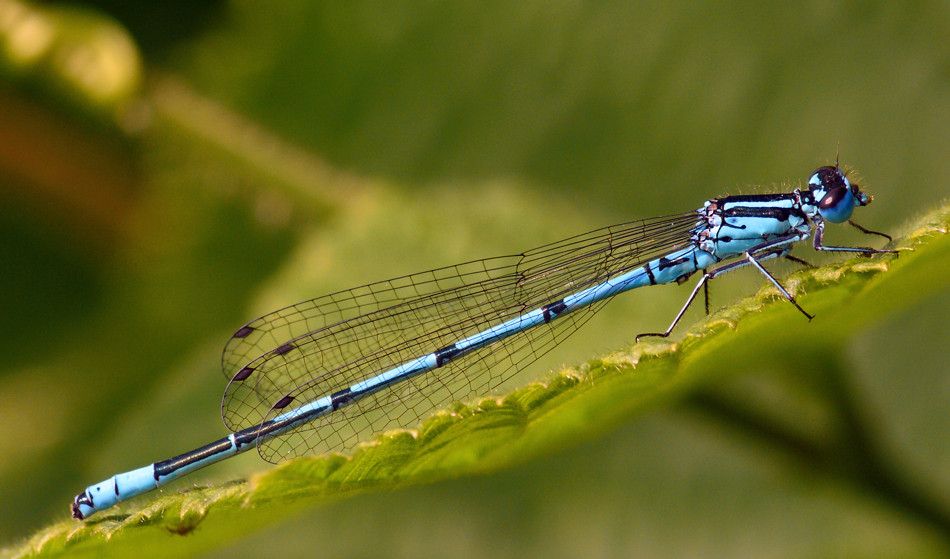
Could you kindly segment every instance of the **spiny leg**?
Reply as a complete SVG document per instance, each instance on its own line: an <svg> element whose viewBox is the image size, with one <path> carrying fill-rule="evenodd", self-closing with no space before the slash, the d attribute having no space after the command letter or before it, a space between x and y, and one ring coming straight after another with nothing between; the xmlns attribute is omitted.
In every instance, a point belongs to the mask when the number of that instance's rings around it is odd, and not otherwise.
<svg viewBox="0 0 950 559"><path fill-rule="evenodd" d="M778 281L758 262L763 258L757 258L755 254L763 250L767 250L776 243L771 242L754 247L746 252L746 259L762 273L785 297L791 303L810 320L815 317L805 311ZM824 229L824 221L816 221L814 247L816 251L856 252L868 257L873 254L886 253L897 253L897 250L879 249L874 249L867 247L834 247L822 245L822 240ZM891 236L878 232L869 230L849 220L850 224L866 234L879 235L891 240ZM786 254L786 258L812 266L806 262Z"/></svg>
<svg viewBox="0 0 950 559"><path fill-rule="evenodd" d="M667 330L663 333L642 333L636 336L638 343L642 337L668 337L692 303L695 299L700 289L708 285L708 281L727 272L746 266L751 263L747 260L740 260L723 265L705 273L697 283L687 300L674 319ZM784 248L776 248L762 255L760 259L766 259L780 256L788 249Z"/></svg>
<svg viewBox="0 0 950 559"><path fill-rule="evenodd" d="M765 255L761 258L756 257L756 253L768 250L777 243L787 243L789 238L795 238L792 236L780 239L754 247L746 252L746 259L762 273L783 295L790 302L810 320L815 317L806 312L778 281L760 264L760 260L769 257ZM897 253L897 250L877 249L862 247L830 247L822 244L824 221L816 221L814 247L816 251L858 252L867 257L877 253ZM867 234L879 235L889 239L888 235L866 229L849 220L850 224ZM808 263L785 254L786 258L807 264Z"/></svg>
<svg viewBox="0 0 950 559"><path fill-rule="evenodd" d="M706 284L707 282L717 270L715 268L713 272L709 272L704 274L694 288L688 299L674 319L670 326L665 333L642 333L636 336L636 341L639 342L641 338L649 336L652 337L668 337L670 333L680 320L695 298L700 288Z"/></svg>
<svg viewBox="0 0 950 559"><path fill-rule="evenodd" d="M818 268L809 262L789 254L790 249L785 249L785 253L778 255L799 264L807 268ZM708 316L710 313L710 307L709 284L707 281L704 285L705 314ZM705 275L709 270L705 268L702 270Z"/></svg>
<svg viewBox="0 0 950 559"><path fill-rule="evenodd" d="M759 270L783 295L791 303L803 314L811 321L815 316L806 312L797 302L794 298L780 283L777 279L772 276L759 262L758 258L750 251L746 253L746 260Z"/></svg>
<svg viewBox="0 0 950 559"><path fill-rule="evenodd" d="M850 225L856 228L864 234L881 236L887 239L891 242L893 241L892 237L884 233L867 229L853 221L849 219L848 222Z"/></svg>
<svg viewBox="0 0 950 559"><path fill-rule="evenodd" d="M886 249L875 249L868 247L850 247L828 246L822 244L824 229L824 221L817 221L816 223L813 247L817 251L848 252L859 253L867 257L873 254L889 253L896 254L899 251ZM882 233L868 230L850 221L848 222L866 234L880 235L886 238L890 239L890 237Z"/></svg>
<svg viewBox="0 0 950 559"><path fill-rule="evenodd" d="M710 314L709 305L709 284L707 281L704 285L705 313L707 317ZM706 267L702 270L704 275L708 273L708 269Z"/></svg>
<svg viewBox="0 0 950 559"><path fill-rule="evenodd" d="M788 260L795 262L807 268L813 269L818 267L809 262L789 254L785 254L784 257Z"/></svg>

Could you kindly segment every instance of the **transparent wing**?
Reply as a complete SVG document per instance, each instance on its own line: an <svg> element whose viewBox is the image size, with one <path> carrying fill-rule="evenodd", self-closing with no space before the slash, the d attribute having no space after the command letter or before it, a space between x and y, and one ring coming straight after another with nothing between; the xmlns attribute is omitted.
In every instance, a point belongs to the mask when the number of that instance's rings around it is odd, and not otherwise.
<svg viewBox="0 0 950 559"><path fill-rule="evenodd" d="M372 438L375 434L397 428L413 427L434 410L445 405L484 396L565 340L595 314L607 301L602 301L547 324L495 343L426 373L368 396L336 411L274 438L261 439L258 444L259 453L266 461L275 462L300 456L349 449ZM301 401L322 396L329 390L337 391L333 378L296 389L289 394ZM365 363L372 368L379 367L378 362L390 360L384 357ZM285 410L271 409L265 419L272 419Z"/></svg>
<svg viewBox="0 0 950 559"><path fill-rule="evenodd" d="M229 380L248 363L289 341L338 323L346 321L408 300L415 299L447 289L446 281L458 274L458 265L379 282L327 295L292 305L257 318L241 328L228 340L223 351L221 366L223 374ZM503 258L498 258L498 265L502 265Z"/></svg>
<svg viewBox="0 0 950 559"><path fill-rule="evenodd" d="M530 311L635 268L686 245L698 222L695 212L684 214L627 223L593 231L517 255L470 262L344 291L277 311L254 321L238 331L226 347L223 363L234 374L223 399L222 415L229 428L237 430L254 426L287 409L274 411L271 406L288 396L298 405L338 391ZM383 430L411 426L438 405L487 393L561 342L600 309L601 302L480 349L436 369L367 396L331 414L271 440L261 441L261 456L272 461L304 454L349 448ZM241 358L258 354L240 366Z"/></svg>

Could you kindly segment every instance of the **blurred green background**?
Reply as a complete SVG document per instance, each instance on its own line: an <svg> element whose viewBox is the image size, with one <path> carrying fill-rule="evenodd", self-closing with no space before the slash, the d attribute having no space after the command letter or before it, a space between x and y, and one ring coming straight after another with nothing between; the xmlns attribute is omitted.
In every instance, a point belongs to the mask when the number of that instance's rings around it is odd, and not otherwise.
<svg viewBox="0 0 950 559"><path fill-rule="evenodd" d="M950 4L880 2L735 3L338 1L33 3L0 0L0 425L0 544L7 545L67 513L69 501L86 485L221 437L219 351L230 332L260 313L331 291L474 258L511 253L615 222L688 210L710 197L798 186L816 166L832 163L839 145L842 163L857 168L877 201L855 218L872 229L890 231L946 198L950 181ZM328 504L220 547L220 556L262 555L276 546L290 557L335 552L415 556L535 555L640 556L917 556L944 551L949 536L880 498L835 483L725 428L689 401L650 414L614 432L509 472ZM946 365L937 353L905 350L908 341L949 331L950 299L945 295L924 302L848 347L857 392L866 398L909 479L940 496L950 490ZM526 378L621 347L642 331L665 327L689 289L668 286L622 297ZM252 452L181 483L222 481L269 467ZM763 282L751 272L714 284L713 306L722 306ZM731 390L752 399L794 389L762 372L761 378L735 380ZM828 238L855 243L854 232L833 230Z"/></svg>

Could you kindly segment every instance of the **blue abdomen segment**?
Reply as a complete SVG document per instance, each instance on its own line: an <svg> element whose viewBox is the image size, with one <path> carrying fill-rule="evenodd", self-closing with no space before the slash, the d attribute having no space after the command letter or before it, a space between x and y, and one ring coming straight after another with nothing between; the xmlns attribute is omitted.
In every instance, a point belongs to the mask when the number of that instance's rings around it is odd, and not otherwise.
<svg viewBox="0 0 950 559"><path fill-rule="evenodd" d="M82 493L77 496L72 508L74 518L83 519L98 511L103 510L131 497L157 488L158 486L154 478L152 464L129 472L118 474L97 484L90 486Z"/></svg>
<svg viewBox="0 0 950 559"><path fill-rule="evenodd" d="M160 487L175 479L201 468L244 451L254 445L260 430L255 428L232 434L225 438L174 458L116 475L95 485L90 486L76 497L72 506L73 518L83 519L98 511L109 508L120 502Z"/></svg>
<svg viewBox="0 0 950 559"><path fill-rule="evenodd" d="M629 281L634 285L626 286L619 291L623 291L644 285L673 283L682 281L697 271L715 264L718 260L713 254L695 247L691 247L673 252L665 256L650 262L643 267L644 273L648 271L653 281L645 284L637 280L640 278L631 277ZM632 275L642 270L638 269L629 275ZM623 280L623 275L616 280Z"/></svg>

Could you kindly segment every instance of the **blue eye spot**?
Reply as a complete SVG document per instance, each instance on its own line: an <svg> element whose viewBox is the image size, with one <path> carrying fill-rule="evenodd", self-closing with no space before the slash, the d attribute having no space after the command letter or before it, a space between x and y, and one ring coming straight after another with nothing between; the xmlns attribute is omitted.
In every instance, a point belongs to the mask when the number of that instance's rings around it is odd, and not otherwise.
<svg viewBox="0 0 950 559"><path fill-rule="evenodd" d="M855 199L850 187L838 187L830 189L818 203L818 209L821 216L824 220L834 223L840 223L849 219L853 212L855 205Z"/></svg>

